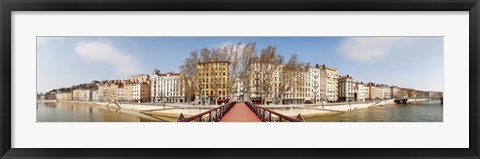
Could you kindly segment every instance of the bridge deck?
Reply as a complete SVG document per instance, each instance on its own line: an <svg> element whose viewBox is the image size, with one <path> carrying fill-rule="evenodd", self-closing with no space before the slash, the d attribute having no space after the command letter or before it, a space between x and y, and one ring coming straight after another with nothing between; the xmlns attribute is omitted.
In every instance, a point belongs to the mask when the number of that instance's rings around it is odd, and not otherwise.
<svg viewBox="0 0 480 159"><path fill-rule="evenodd" d="M220 121L221 122L261 122L261 119L244 103L237 103L230 109Z"/></svg>

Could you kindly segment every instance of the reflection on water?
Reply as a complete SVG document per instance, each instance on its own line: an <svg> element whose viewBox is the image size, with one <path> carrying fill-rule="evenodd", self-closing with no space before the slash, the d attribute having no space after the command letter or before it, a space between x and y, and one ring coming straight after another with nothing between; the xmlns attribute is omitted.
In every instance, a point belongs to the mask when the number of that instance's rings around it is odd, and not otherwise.
<svg viewBox="0 0 480 159"><path fill-rule="evenodd" d="M88 104L74 103L60 103L47 102L43 103L37 103L37 122L137 122L152 121L144 118L137 117L137 116L125 113L115 108L109 108L102 106L97 106Z"/></svg>
<svg viewBox="0 0 480 159"><path fill-rule="evenodd" d="M358 110L340 114L319 117L307 118L306 121L315 122L443 122L443 105L438 101L430 101L428 102L421 102L413 104L397 104L393 105L381 106Z"/></svg>

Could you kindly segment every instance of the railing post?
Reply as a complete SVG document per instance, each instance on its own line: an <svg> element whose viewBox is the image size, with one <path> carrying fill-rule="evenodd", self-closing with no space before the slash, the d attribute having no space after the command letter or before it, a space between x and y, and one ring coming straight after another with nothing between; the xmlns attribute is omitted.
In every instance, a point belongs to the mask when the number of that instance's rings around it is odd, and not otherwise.
<svg viewBox="0 0 480 159"><path fill-rule="evenodd" d="M302 115L299 113L296 119L301 122L304 122L305 121Z"/></svg>
<svg viewBox="0 0 480 159"><path fill-rule="evenodd" d="M266 113L264 109L262 115L262 120L266 121L263 119L265 119L265 115Z"/></svg>

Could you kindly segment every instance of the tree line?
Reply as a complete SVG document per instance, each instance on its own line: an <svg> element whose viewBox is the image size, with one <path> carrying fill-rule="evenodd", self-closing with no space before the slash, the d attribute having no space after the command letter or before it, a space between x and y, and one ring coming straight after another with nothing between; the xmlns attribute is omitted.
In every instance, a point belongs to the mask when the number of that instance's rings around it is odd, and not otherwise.
<svg viewBox="0 0 480 159"><path fill-rule="evenodd" d="M255 42L251 42L247 43L238 43L225 45L220 47L208 48L204 48L193 50L180 67L180 71L184 76L186 81L192 88L194 93L201 92L201 88L197 82L196 78L197 70L197 63L202 62L216 61L219 62L230 62L229 82L229 86L233 86L237 79L245 86L245 96L248 100L253 84L258 90L256 91L265 92L262 94L265 99L266 92L273 92L272 84L276 83L277 92L281 95L279 97L281 102L284 96L288 91L292 91L297 86L301 84L304 79L299 75L301 75L303 63L300 62L297 54L292 54L290 58L286 61L283 55L278 53L276 46L270 45L257 51L257 46ZM252 66L253 62L258 62L262 77L257 81L251 80L253 75L255 74ZM230 98L234 94L234 90L230 88ZM278 73L277 78L273 78L275 73Z"/></svg>

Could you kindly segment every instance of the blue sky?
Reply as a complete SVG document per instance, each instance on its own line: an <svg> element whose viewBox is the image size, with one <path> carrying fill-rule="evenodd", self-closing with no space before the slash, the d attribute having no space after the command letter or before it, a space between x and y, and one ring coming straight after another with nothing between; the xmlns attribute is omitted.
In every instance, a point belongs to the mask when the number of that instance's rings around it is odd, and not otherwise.
<svg viewBox="0 0 480 159"><path fill-rule="evenodd" d="M116 79L127 77L132 74L145 73L151 74L152 70L156 68L162 72L179 71L179 67L190 52L196 49L217 47L232 43L239 43L256 42L258 51L269 45L276 45L278 53L282 54L288 59L293 52L298 54L302 62L308 62L312 65L323 64L338 69L341 75L349 74L357 81L382 83L423 90L443 91L443 37L37 37L37 92L45 92L55 88L66 87L77 84L90 82L94 80Z"/></svg>

